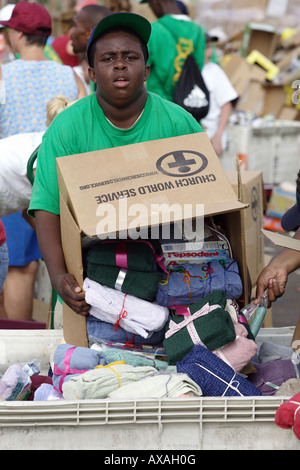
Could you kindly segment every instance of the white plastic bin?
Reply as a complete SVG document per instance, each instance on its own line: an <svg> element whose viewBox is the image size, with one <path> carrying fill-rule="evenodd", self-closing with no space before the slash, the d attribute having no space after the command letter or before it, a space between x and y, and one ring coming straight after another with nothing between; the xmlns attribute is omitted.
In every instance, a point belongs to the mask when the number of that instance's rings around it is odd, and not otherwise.
<svg viewBox="0 0 300 470"><path fill-rule="evenodd" d="M291 430L283 430L274 424L274 418L277 408L289 397L276 397L230 397L226 398L212 397L178 399L108 400L90 400L43 402L0 402L0 450L24 450L28 449L41 450L60 450L89 449L123 451L134 450L164 450L171 451L222 450L226 449L239 450L300 450L300 443ZM42 330L22 331L0 330L2 372L12 363L28 361L38 357L41 362L42 372L48 371L49 363L49 346L62 339L62 332L53 330ZM262 329L257 339L258 344L269 339L278 344L290 345L293 332L293 327Z"/></svg>
<svg viewBox="0 0 300 470"><path fill-rule="evenodd" d="M300 123L291 121L276 121L277 124L258 127L252 127L251 124L247 125L228 125L227 129L228 145L220 160L223 167L226 171L232 171L236 169L236 157L238 153L247 155L247 169L251 171L262 171L263 175L263 180L265 184L279 184L287 181L294 182L300 167L300 155L299 151L300 137Z"/></svg>

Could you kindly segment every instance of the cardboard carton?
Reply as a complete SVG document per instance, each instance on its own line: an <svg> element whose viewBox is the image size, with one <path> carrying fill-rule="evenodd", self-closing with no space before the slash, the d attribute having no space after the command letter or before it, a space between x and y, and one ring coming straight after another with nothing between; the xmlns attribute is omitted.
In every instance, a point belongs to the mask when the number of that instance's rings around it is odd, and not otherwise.
<svg viewBox="0 0 300 470"><path fill-rule="evenodd" d="M270 24L252 22L248 22L246 26L243 38L242 47L241 52L243 56L246 56L254 50L257 50L265 56L270 59L271 59L276 48L278 42L278 38L275 27Z"/></svg>
<svg viewBox="0 0 300 470"><path fill-rule="evenodd" d="M250 206L243 211L245 232L246 252L246 262L251 280L252 286L256 286L256 281L265 264L264 257L264 237L261 231L263 227L264 194L262 173L257 171L240 171L242 185L241 189L240 200ZM239 190L238 177L237 171L225 172L237 195Z"/></svg>
<svg viewBox="0 0 300 470"><path fill-rule="evenodd" d="M238 264L244 288L243 298L248 300L247 271L245 259L245 243L242 210L248 206L239 201L206 134L206 132L178 137L152 141L82 154L57 159L58 178L60 191L62 244L68 271L74 275L78 283L83 284L82 240L87 237L93 239L109 237L126 238L127 230L137 226L143 231L148 231L149 227L167 226L166 215L171 223L179 223L199 217L197 210L199 203L202 209L201 217L217 215L231 244L233 255ZM80 346L88 346L85 317L76 314L64 304L63 308L64 336L66 342ZM188 213L181 208L189 207ZM174 208L173 212L167 208Z"/></svg>

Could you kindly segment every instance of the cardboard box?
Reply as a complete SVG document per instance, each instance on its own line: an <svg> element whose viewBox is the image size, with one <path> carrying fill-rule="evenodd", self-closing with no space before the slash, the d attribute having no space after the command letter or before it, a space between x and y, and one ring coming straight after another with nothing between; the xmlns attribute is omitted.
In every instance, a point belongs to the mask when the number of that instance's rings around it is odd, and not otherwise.
<svg viewBox="0 0 300 470"><path fill-rule="evenodd" d="M231 83L234 88L239 96L242 96L248 87L251 65L247 63L244 59L237 54L232 54L227 62L224 64L223 69Z"/></svg>
<svg viewBox="0 0 300 470"><path fill-rule="evenodd" d="M275 27L269 24L252 22L248 22L246 26L243 38L241 53L245 57L254 50L257 50L265 56L270 59L271 59L278 43L278 38Z"/></svg>
<svg viewBox="0 0 300 470"><path fill-rule="evenodd" d="M200 203L204 205L202 216L218 215L231 245L234 257L237 261L244 288L243 299L248 300L247 271L245 259L245 243L242 210L248 206L239 201L205 132L190 135L130 145L61 158L57 159L58 178L60 191L62 244L68 271L73 274L81 286L83 282L82 239L86 235L97 241L97 236L104 238L109 235L126 236L126 231L136 225L147 231L150 226L167 226L166 214L171 223L178 223L198 217L197 208ZM64 337L66 342L80 346L88 346L85 317L76 314L64 304ZM168 208L177 203L177 209L172 214ZM180 209L187 205L191 209L188 214ZM102 224L106 219L107 227ZM137 218L138 209L140 213Z"/></svg>
<svg viewBox="0 0 300 470"><path fill-rule="evenodd" d="M240 172L242 184L240 200L250 206L243 211L245 232L246 252L246 262L251 280L252 286L255 286L258 277L265 265L264 256L264 237L261 231L263 227L263 220L264 198L262 173L257 171L242 171ZM239 190L238 179L238 175L237 171L225 172L237 195Z"/></svg>

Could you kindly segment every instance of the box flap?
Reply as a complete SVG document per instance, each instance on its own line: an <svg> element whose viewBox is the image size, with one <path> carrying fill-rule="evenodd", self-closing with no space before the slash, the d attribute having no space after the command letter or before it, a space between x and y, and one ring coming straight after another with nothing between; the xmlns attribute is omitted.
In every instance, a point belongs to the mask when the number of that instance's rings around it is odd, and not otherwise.
<svg viewBox="0 0 300 470"><path fill-rule="evenodd" d="M273 232L267 230L261 229L262 233L270 240L276 245L284 248L288 248L293 250L300 251L300 240L298 240L294 238L289 237L289 236Z"/></svg>
<svg viewBox="0 0 300 470"><path fill-rule="evenodd" d="M80 230L90 237L107 235L124 230L130 227L147 227L170 222L174 222L202 215L212 215L217 213L240 210L246 206L239 201L205 132L200 133L112 148L57 159L58 177L60 191Z"/></svg>

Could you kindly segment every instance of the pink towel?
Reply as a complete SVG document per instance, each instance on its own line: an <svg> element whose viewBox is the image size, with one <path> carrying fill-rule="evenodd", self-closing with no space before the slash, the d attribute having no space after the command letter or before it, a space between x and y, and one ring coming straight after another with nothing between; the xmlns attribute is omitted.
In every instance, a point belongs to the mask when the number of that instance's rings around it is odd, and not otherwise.
<svg viewBox="0 0 300 470"><path fill-rule="evenodd" d="M255 355L257 351L257 346L255 342L247 337L248 333L245 327L241 323L234 322L234 327L236 335L236 339L232 342L228 343L222 347L214 350L213 352L221 359L223 360L237 372L240 372L251 360Z"/></svg>

